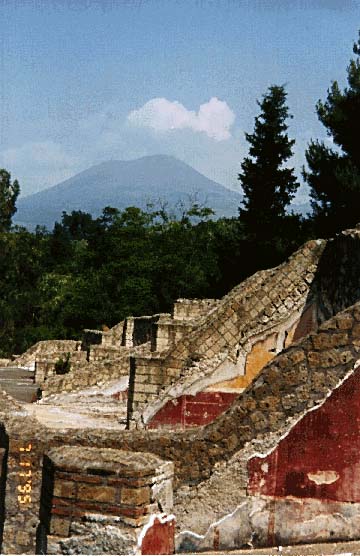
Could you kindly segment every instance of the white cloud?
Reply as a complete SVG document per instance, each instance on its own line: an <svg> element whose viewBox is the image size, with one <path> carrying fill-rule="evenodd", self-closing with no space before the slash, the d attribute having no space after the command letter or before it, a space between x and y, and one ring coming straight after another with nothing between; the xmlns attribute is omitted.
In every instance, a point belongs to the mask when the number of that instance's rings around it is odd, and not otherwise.
<svg viewBox="0 0 360 556"><path fill-rule="evenodd" d="M136 126L143 127L147 127L159 132L165 132L173 130L186 129L190 129L196 132L203 132L216 141L228 140L231 136L230 129L235 119L235 115L224 100L222 101L213 96L208 102L200 105L198 112L188 110L184 105L177 101L170 101L165 98L155 98L148 101L140 108L129 113L128 118L128 122Z"/></svg>

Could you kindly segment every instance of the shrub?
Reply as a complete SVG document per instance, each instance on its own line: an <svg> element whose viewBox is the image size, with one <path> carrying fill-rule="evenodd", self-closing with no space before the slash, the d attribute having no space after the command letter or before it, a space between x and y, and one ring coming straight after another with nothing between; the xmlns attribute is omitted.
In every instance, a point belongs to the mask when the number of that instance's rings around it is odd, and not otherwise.
<svg viewBox="0 0 360 556"><path fill-rule="evenodd" d="M68 352L65 357L65 360L61 357L57 360L54 367L56 375L62 375L66 374L70 371L71 367L70 360L70 353Z"/></svg>

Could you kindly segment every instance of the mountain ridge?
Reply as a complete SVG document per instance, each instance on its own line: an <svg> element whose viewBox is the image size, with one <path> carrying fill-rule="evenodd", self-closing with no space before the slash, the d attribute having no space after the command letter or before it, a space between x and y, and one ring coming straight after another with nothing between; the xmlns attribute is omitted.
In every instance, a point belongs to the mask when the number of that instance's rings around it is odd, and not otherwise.
<svg viewBox="0 0 360 556"><path fill-rule="evenodd" d="M27 196L18 198L18 210L14 218L14 223L33 228L37 225L53 226L54 222L60 220L63 211L81 210L97 217L105 206L112 206L121 210L129 206L138 206L145 209L148 202L164 202L172 208L179 202L189 203L193 200L214 210L216 217L235 216L242 199L242 195L208 178L184 162L170 155L153 155L131 160L112 160L99 163L53 186Z"/></svg>

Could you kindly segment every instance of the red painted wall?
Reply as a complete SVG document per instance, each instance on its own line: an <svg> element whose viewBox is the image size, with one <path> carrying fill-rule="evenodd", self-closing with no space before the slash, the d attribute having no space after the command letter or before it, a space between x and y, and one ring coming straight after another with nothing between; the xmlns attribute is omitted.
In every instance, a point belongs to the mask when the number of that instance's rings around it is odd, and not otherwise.
<svg viewBox="0 0 360 556"><path fill-rule="evenodd" d="M309 413L303 417L270 455L265 458L253 458L248 462L249 480L249 494L258 493L280 497L289 496L324 499L340 501L360 502L360 368L358 368L351 377L336 390L332 394L320 408Z"/></svg>
<svg viewBox="0 0 360 556"><path fill-rule="evenodd" d="M166 403L153 418L149 423L149 428L157 428L162 426L189 427L203 425L214 421L216 417L225 411L232 403L238 395L237 393L217 392L200 392L195 395L184 395L177 398Z"/></svg>
<svg viewBox="0 0 360 556"><path fill-rule="evenodd" d="M175 527L175 520L167 521L163 523L156 517L153 526L149 528L145 535L141 545L141 555L156 555L173 554L175 551L174 539Z"/></svg>

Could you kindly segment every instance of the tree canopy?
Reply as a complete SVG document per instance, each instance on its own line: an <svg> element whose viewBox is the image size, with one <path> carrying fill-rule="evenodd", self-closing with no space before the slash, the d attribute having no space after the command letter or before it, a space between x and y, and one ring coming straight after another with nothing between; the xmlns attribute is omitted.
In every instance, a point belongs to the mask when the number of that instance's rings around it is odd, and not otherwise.
<svg viewBox="0 0 360 556"><path fill-rule="evenodd" d="M342 229L348 228L359 222L360 218L360 153L358 141L360 114L360 33L359 40L352 48L356 58L351 60L347 69L347 80L348 86L341 90L337 81L333 81L327 92L325 103L319 100L316 107L318 118L325 127L330 140L330 145L326 145L324 141L311 141L306 152L306 158L308 169L304 169L303 174L310 187L311 204L316 233L324 236L329 236Z"/></svg>
<svg viewBox="0 0 360 556"><path fill-rule="evenodd" d="M292 148L295 141L288 138L286 119L290 117L286 103L286 92L284 87L274 85L269 87L261 102L257 102L261 110L260 114L255 118L255 125L253 134L246 133L246 139L250 145L249 156L244 159L241 165L242 172L238 176L245 194L242 207L240 209L240 219L243 225L245 234L249 237L261 240L267 238L277 229L279 220L285 217L286 208L294 196L299 185L292 169L283 165L292 155Z"/></svg>
<svg viewBox="0 0 360 556"><path fill-rule="evenodd" d="M12 218L16 211L16 202L21 189L17 180L11 181L11 175L6 169L0 169L0 232L8 231L10 229L12 222Z"/></svg>

